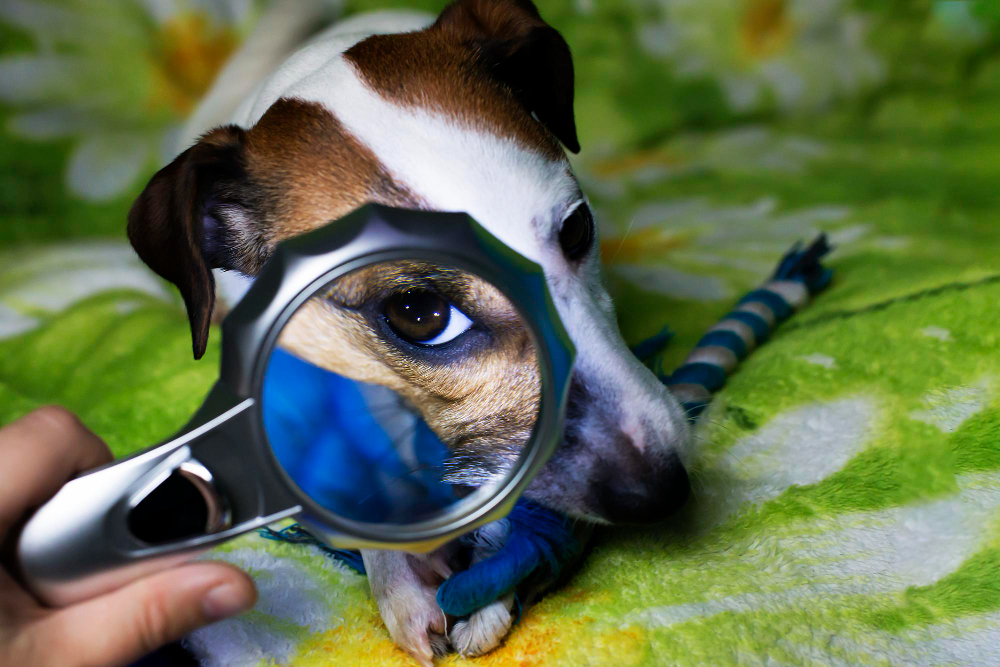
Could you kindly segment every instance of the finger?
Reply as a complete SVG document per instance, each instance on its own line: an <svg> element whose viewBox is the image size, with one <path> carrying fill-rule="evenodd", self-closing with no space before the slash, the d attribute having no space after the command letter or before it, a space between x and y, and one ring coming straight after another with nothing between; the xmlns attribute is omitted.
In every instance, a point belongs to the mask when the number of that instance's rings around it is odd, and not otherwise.
<svg viewBox="0 0 1000 667"><path fill-rule="evenodd" d="M67 481L78 473L110 461L113 457L106 445L69 411L60 407L47 405L0 429L0 536L28 509L41 504L50 497Z"/></svg>
<svg viewBox="0 0 1000 667"><path fill-rule="evenodd" d="M55 658L72 655L74 664L115 665L126 664L205 625L236 614L253 606L257 596L255 586L248 575L227 564L203 562L190 564L158 573L132 583L123 588L95 599L55 612L32 629L39 634L40 645L49 647L53 661L42 664L61 664Z"/></svg>

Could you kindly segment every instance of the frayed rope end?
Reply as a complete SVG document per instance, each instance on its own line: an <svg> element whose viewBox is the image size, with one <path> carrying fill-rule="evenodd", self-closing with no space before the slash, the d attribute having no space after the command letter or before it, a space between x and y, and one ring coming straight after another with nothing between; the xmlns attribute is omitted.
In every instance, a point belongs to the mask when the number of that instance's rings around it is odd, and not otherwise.
<svg viewBox="0 0 1000 667"><path fill-rule="evenodd" d="M796 243L781 260L773 276L773 280L795 280L803 282L808 289L811 296L826 288L832 280L833 271L820 263L820 259L827 255L832 249L825 233L821 233L805 250L801 250L801 243Z"/></svg>

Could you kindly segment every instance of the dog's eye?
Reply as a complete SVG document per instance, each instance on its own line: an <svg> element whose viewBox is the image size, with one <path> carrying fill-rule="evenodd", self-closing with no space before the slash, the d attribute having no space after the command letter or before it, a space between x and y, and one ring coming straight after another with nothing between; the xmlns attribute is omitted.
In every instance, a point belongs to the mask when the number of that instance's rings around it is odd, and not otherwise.
<svg viewBox="0 0 1000 667"><path fill-rule="evenodd" d="M580 204L564 221L559 233L559 242L566 258L571 261L577 261L584 257L592 245L594 237L594 223L592 215L586 204Z"/></svg>
<svg viewBox="0 0 1000 667"><path fill-rule="evenodd" d="M399 336L409 342L427 346L440 345L452 341L473 326L472 320L439 294L428 290L412 289L392 296L386 301L384 313L390 328Z"/></svg>

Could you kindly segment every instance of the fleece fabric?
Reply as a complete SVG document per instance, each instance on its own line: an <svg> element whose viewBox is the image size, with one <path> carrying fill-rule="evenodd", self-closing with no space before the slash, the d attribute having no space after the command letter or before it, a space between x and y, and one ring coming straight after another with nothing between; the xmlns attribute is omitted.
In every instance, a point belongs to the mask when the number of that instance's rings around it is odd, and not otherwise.
<svg viewBox="0 0 1000 667"><path fill-rule="evenodd" d="M583 566L564 586L525 610L502 647L480 659L445 658L445 665L1000 664L1000 59L1000 15L990 0L892 2L776 0L544 0L539 11L565 35L576 57L577 116L583 150L573 163L599 220L602 254L625 340L636 343L669 326L677 336L652 363L666 373L677 367L705 330L766 275L791 243L828 233L835 279L824 294L751 355L703 414L695 437L693 502L673 522L653 528L601 529ZM124 212L163 157L160 148L232 48L251 30L261 2L118 3L51 0L47 3L7 3L0 16L0 425L46 402L68 405L120 455L149 446L182 426L212 384L219 360L217 329L203 361L192 361L188 326L176 292L144 268L124 241ZM207 665L405 665L412 661L390 641L363 578L311 546L271 541L252 533L213 553L253 573L262 594L255 610L192 635L189 644ZM355 0L346 11L405 5L437 12L438 2Z"/></svg>

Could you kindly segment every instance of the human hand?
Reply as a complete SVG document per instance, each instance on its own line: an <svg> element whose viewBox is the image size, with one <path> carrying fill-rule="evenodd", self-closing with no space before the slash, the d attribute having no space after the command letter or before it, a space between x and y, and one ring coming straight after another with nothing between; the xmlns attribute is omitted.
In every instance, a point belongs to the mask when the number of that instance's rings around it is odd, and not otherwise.
<svg viewBox="0 0 1000 667"><path fill-rule="evenodd" d="M118 590L63 609L43 608L0 567L0 665L15 665L19 667L123 665L206 624L231 616L252 606L257 598L253 580L236 568L220 563L199 562L182 565L141 578ZM42 504L75 475L113 459L106 445L66 409L46 406L0 429L0 542L27 511Z"/></svg>

